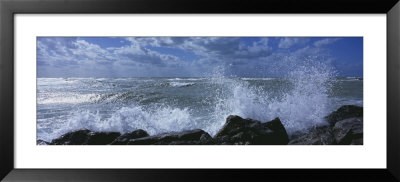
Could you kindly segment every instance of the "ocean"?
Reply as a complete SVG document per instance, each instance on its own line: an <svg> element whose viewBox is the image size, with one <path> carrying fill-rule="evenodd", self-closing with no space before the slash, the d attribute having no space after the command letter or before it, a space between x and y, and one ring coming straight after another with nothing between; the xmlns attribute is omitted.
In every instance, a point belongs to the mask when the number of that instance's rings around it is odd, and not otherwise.
<svg viewBox="0 0 400 182"><path fill-rule="evenodd" d="M219 76L212 77L174 78L37 78L37 139L50 141L69 131L86 128L95 131L115 131L123 133L130 132L137 129L143 129L151 135L174 131L180 131L194 129L202 129L209 133L213 136L223 125L228 115L238 115L245 118L250 118L266 122L278 117L281 119L289 135L294 132L315 126L327 124L322 118L343 105L363 105L363 79L354 77L328 77L319 75L319 76L268 78L225 77Z"/></svg>

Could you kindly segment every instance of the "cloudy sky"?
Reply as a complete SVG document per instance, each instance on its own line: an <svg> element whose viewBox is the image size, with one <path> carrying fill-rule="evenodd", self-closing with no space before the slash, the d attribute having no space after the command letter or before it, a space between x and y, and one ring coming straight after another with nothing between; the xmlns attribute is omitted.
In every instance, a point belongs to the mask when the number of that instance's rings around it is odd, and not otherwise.
<svg viewBox="0 0 400 182"><path fill-rule="evenodd" d="M37 37L37 63L38 77L199 77L210 76L217 68L223 69L226 76L254 77L277 77L284 76L296 65L307 60L317 61L332 66L337 72L339 76L352 76L363 77L363 39L359 37L250 37Z"/></svg>

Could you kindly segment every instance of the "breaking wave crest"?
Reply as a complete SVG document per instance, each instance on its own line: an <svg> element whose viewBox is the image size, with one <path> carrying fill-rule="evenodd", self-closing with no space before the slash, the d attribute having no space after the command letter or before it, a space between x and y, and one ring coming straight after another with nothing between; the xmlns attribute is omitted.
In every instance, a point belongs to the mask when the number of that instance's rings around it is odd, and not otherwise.
<svg viewBox="0 0 400 182"><path fill-rule="evenodd" d="M170 84L169 82L170 86L175 87L185 87L195 85L195 83L181 82L170 82Z"/></svg>
<svg viewBox="0 0 400 182"><path fill-rule="evenodd" d="M109 118L104 118L100 112L80 111L72 113L66 121L59 121L60 124L50 133L41 133L41 136L47 136L43 140L49 141L67 132L84 128L94 131L102 131L106 132L111 131L117 131L122 133L126 133L138 129L143 129L151 135L167 132L187 130L196 128L195 122L188 109L182 109L166 107L161 107L149 112L139 106L133 106L131 107L123 107L114 112Z"/></svg>
<svg viewBox="0 0 400 182"><path fill-rule="evenodd" d="M226 84L226 89L218 93L218 101L215 106L214 118L217 122L208 129L211 133L215 133L224 123L227 116L233 114L266 122L278 117L280 118L289 134L296 131L319 125L327 124L323 117L327 115L331 110L331 104L332 100L329 96L334 80L330 79L337 74L334 69L327 64L311 60L307 60L301 65L297 65L287 75L287 84L274 92L280 92L277 94L269 91L262 87L252 86L247 82L236 80L227 80L227 78L218 76L213 80L218 84Z"/></svg>
<svg viewBox="0 0 400 182"><path fill-rule="evenodd" d="M134 90L122 91L117 94L105 94L106 98L119 101L134 97L151 100L150 104L144 105L140 102L124 105L116 103L112 104L104 104L98 95L74 95L64 100L38 99L38 104L46 104L66 101L70 102L86 100L100 102L105 106L109 107L109 112L104 113L104 109L100 110L88 110L84 108L79 108L72 111L65 117L55 117L48 119L38 119L38 139L49 141L69 131L84 128L96 131L116 131L124 133L139 129L145 130L151 135L167 132L201 128L213 135L223 126L228 115L238 115L245 118L250 118L266 122L276 117L280 118L289 134L314 126L327 124L322 118L332 111L330 93L336 72L328 64L313 60L307 60L293 66L284 78L246 78L226 77L223 68L219 67L214 71L213 75L208 78L194 79L166 79L166 83L177 89L182 89L182 95L196 92L200 94L208 93L204 96L199 96L203 102L189 102L191 96L181 100L171 99L169 103L160 98L167 98L171 96L160 96L164 88L160 88L159 93L154 91L155 87L150 89L157 97L150 95L138 95L139 91ZM199 115L202 105L207 108ZM191 83L202 80L202 84ZM169 94L176 94L176 89ZM123 81L115 79L111 82ZM188 87L196 84L196 88Z"/></svg>

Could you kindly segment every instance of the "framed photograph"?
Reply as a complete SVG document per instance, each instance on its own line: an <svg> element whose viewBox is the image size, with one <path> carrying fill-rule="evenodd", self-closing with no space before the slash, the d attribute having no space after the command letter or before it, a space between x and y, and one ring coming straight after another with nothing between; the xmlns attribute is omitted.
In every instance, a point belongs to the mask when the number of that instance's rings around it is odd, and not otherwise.
<svg viewBox="0 0 400 182"><path fill-rule="evenodd" d="M167 2L151 1L146 2L101 0L97 1L54 1L1 1L1 105L0 115L1 145L1 179L8 181L32 180L113 181L149 181L169 179L173 181L184 181L191 177L197 180L218 180L228 177L250 180L266 176L275 181L298 180L302 181L339 180L359 180L400 181L398 148L399 60L399 5L397 1L380 2L332 1L323 4L311 1L298 2L282 1L250 1L246 3L218 1Z"/></svg>

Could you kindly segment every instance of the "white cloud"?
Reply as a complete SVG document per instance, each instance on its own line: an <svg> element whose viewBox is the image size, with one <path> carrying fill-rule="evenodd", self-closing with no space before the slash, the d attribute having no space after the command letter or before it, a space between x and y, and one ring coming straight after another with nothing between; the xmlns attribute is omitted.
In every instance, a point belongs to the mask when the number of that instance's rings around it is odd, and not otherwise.
<svg viewBox="0 0 400 182"><path fill-rule="evenodd" d="M232 37L169 37L147 38L137 38L131 37L125 39L129 41L133 44L138 44L142 46L162 47L166 47L180 49L186 51L188 51L200 56L214 58L230 58L232 59L238 57L252 58L269 55L271 53L271 49L268 45L268 39L263 37L260 41L252 43L254 45L244 45L240 40L240 38Z"/></svg>
<svg viewBox="0 0 400 182"><path fill-rule="evenodd" d="M341 39L339 38L324 38L326 39L319 40L314 42L314 46L316 47L320 47L331 44Z"/></svg>
<svg viewBox="0 0 400 182"><path fill-rule="evenodd" d="M165 69L181 67L186 64L177 57L169 54L163 54L152 50L142 46L140 42L136 42L132 41L130 45L120 47L102 48L98 45L87 42L87 41L75 38L39 38L37 42L37 59L40 70L52 70L47 68L45 69L42 67L49 67L58 68L53 70L65 69L62 71L56 71L53 73L46 71L46 74L50 74L55 75L59 73L66 75L72 75L75 73L84 76L88 76L105 75L110 76L110 74L119 74L120 70L125 70L126 76L132 73L128 70L136 70L139 68L146 70L156 69L158 67ZM118 67L120 69L115 69L114 67ZM103 73L107 71L111 73Z"/></svg>
<svg viewBox="0 0 400 182"><path fill-rule="evenodd" d="M276 76L283 75L294 62L303 60L302 58L312 55L324 55L323 49L318 47L308 46L292 51L281 49L273 54L269 38L253 39L257 41L244 41L236 37L145 37L135 38L131 37L123 40L130 45L124 45L120 47L113 47L103 48L98 45L76 38L39 38L37 42L38 56L38 70L46 70L46 76L59 74L56 72L52 73L50 67L56 67L60 74L69 76L73 75L77 77L82 76L89 76L93 77L100 76L131 77L140 76L206 76L212 73L215 67L224 66L228 75L265 76ZM307 43L310 40L306 38L282 38L279 43L279 47L286 48ZM194 54L194 60L182 60L176 54L172 55L174 51ZM167 53L160 51L160 47L165 48L169 48ZM314 44L323 45L327 43L321 40L320 44L316 42Z"/></svg>
<svg viewBox="0 0 400 182"><path fill-rule="evenodd" d="M281 48L289 48L295 45L302 44L304 44L308 42L310 40L307 38L300 38L284 37L286 38L282 38L279 43L278 47Z"/></svg>

